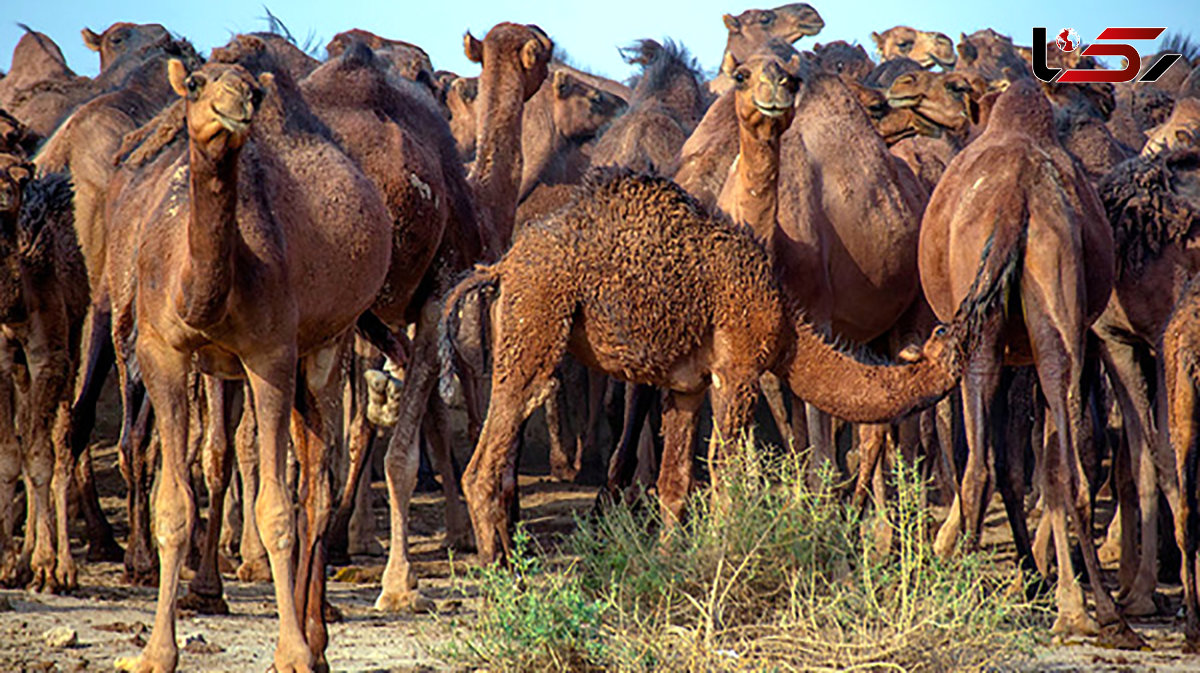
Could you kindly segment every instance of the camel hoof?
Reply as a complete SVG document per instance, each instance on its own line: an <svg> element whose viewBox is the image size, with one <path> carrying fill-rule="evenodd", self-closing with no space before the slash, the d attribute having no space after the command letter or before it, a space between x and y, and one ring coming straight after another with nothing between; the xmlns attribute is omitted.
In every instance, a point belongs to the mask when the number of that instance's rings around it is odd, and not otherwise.
<svg viewBox="0 0 1200 673"><path fill-rule="evenodd" d="M0 586L7 588L16 588L26 586L32 581L32 573L27 562L23 562L21 554L14 550L6 553L0 561Z"/></svg>
<svg viewBox="0 0 1200 673"><path fill-rule="evenodd" d="M202 615L229 615L230 611L227 603L221 595L213 596L190 591L177 600L177 608L184 610L189 610Z"/></svg>
<svg viewBox="0 0 1200 673"><path fill-rule="evenodd" d="M1051 633L1057 635L1071 635L1094 636L1100 634L1100 628L1097 622L1085 612L1065 614L1059 615L1051 628Z"/></svg>
<svg viewBox="0 0 1200 673"><path fill-rule="evenodd" d="M176 666L162 662L158 662L152 661L143 655L135 657L118 657L114 662L114 667L118 670L130 673L166 673L174 670Z"/></svg>
<svg viewBox="0 0 1200 673"><path fill-rule="evenodd" d="M72 591L78 588L77 573L77 568L72 558L68 555L64 559L60 559L56 566L54 573L55 582L57 589L54 593Z"/></svg>
<svg viewBox="0 0 1200 673"><path fill-rule="evenodd" d="M1139 617L1156 615L1159 611L1159 607L1154 599L1153 595L1142 594L1135 597L1127 598L1122 605L1122 613L1127 616L1132 616Z"/></svg>
<svg viewBox="0 0 1200 673"><path fill-rule="evenodd" d="M1102 626L1098 642L1102 646L1125 650L1139 650L1147 647L1146 642L1122 619L1114 623Z"/></svg>
<svg viewBox="0 0 1200 673"><path fill-rule="evenodd" d="M125 554L125 550L114 540L109 538L99 543L91 542L88 545L85 558L89 563L104 562L119 562L123 561Z"/></svg>
<svg viewBox="0 0 1200 673"><path fill-rule="evenodd" d="M237 570L236 574L239 580L247 583L266 582L271 581L272 577L269 562L264 558L256 559L244 560Z"/></svg>
<svg viewBox="0 0 1200 673"><path fill-rule="evenodd" d="M374 609L378 611L393 613L407 612L417 614L425 614L435 612L436 606L434 602L417 591L412 590L400 593L381 593L374 605Z"/></svg>

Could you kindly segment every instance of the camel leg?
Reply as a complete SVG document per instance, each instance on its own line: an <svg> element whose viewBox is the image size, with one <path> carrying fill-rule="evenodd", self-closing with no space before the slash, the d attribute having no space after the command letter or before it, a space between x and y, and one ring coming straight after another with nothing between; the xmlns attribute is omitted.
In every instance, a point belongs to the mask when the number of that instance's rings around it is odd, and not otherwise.
<svg viewBox="0 0 1200 673"><path fill-rule="evenodd" d="M816 472L823 465L827 464L831 465L835 475L837 471L837 465L833 442L833 417L810 404L806 404L806 414L809 444L812 455L810 466L810 478L815 486Z"/></svg>
<svg viewBox="0 0 1200 673"><path fill-rule="evenodd" d="M87 560L91 562L108 561L121 561L124 557L124 550L117 542L111 525L103 513L95 487L95 480L89 443L96 419L96 408L106 379L115 362L115 351L111 336L111 315L108 309L94 303L85 322L87 338L80 348L83 355L82 370L79 375L78 392L71 411L71 427L70 431L73 459L77 464L78 489L87 525L88 536Z"/></svg>
<svg viewBox="0 0 1200 673"><path fill-rule="evenodd" d="M588 407L584 430L580 436L580 441L576 455L575 469L577 473L582 470L582 464L585 456L590 456L599 448L599 425L604 409L604 399L609 380L607 376L599 372L585 368L588 387L587 392Z"/></svg>
<svg viewBox="0 0 1200 673"><path fill-rule="evenodd" d="M326 547L330 562L337 564L349 562L350 555L359 551L351 548L350 532L352 518L359 516L370 517L370 512L361 512L359 492L364 489L364 480L369 485L369 462L376 432L374 427L366 418L365 409L366 405L362 395L362 376L357 365L363 359L354 353L350 371L345 381L346 391L344 408L348 418L346 434L346 449L349 461L347 476L326 536Z"/></svg>
<svg viewBox="0 0 1200 673"><path fill-rule="evenodd" d="M195 504L190 485L186 456L189 425L189 404L184 374L191 368L190 358L145 333L138 337L137 354L149 400L153 405L161 445L162 467L154 500L155 529L161 573L153 628L143 652L136 658L116 660L118 669L140 673L175 671L178 660L175 626L179 577L195 521Z"/></svg>
<svg viewBox="0 0 1200 673"><path fill-rule="evenodd" d="M1114 602L1102 583L1100 566L1092 533L1092 515L1087 477L1080 461L1078 442L1082 433L1083 411L1080 399L1084 332L1078 304L1060 295L1043 296L1040 283L1024 283L1022 292L1027 326L1037 358L1037 372L1059 440L1046 448L1047 500L1054 516L1052 520L1059 565L1059 615L1055 625L1056 631L1091 631L1093 623L1086 610L1071 564L1069 542L1061 508L1069 509L1069 518L1079 543L1091 584L1103 641L1121 648L1139 647L1145 644L1118 613ZM1069 289L1068 281L1049 291L1057 293ZM1066 297L1079 295L1065 292Z"/></svg>
<svg viewBox="0 0 1200 673"><path fill-rule="evenodd" d="M154 441L152 428L153 408L145 393L136 355L128 346L128 342L114 334L114 343L121 343L116 363L122 406L122 419L118 445L127 487L127 506L129 529L124 558L124 578L126 582L140 586L158 586L159 570L150 532L150 491L154 462L151 456L151 446Z"/></svg>
<svg viewBox="0 0 1200 673"><path fill-rule="evenodd" d="M1033 387L1029 368L1007 368L1002 371L1000 386L994 405L993 442L996 486L1001 495L1016 549L1018 565L1028 573L1037 573L1037 567L1034 560L1024 507L1025 475L1025 450L1032 431ZM1036 584L1030 588L1040 587L1040 577L1035 576L1030 578Z"/></svg>
<svg viewBox="0 0 1200 673"><path fill-rule="evenodd" d="M429 406L423 423L424 433L434 467L441 476L441 483L445 504L446 536L442 546L450 549L467 550L474 548L469 516L462 498L451 455L451 447L444 430L449 427L449 409L439 395L430 395Z"/></svg>
<svg viewBox="0 0 1200 673"><path fill-rule="evenodd" d="M67 500L72 465L69 442L69 390L67 376L70 366L65 356L53 352L55 347L39 338L40 358L27 353L30 379L29 389L21 410L24 419L20 426L27 439L25 465L35 504L35 517L27 523L27 532L32 529L36 535L31 562L31 589L56 591L73 589L75 585L75 567L70 555L67 525Z"/></svg>
<svg viewBox="0 0 1200 673"><path fill-rule="evenodd" d="M311 670L312 657L299 622L294 594L295 580L292 554L297 543L296 520L287 488L288 425L296 389L296 360L294 350L285 349L272 357L244 363L253 395L257 428L260 481L255 507L255 520L269 559L279 617L279 637L274 657L275 670L281 673Z"/></svg>
<svg viewBox="0 0 1200 673"><path fill-rule="evenodd" d="M1167 394L1165 427L1175 454L1180 485L1175 522L1175 536L1183 555L1182 571L1186 617L1184 651L1191 654L1200 651L1200 602L1197 591L1197 549L1200 544L1200 448L1200 398L1197 394L1197 388L1180 353L1174 348L1164 348L1164 389Z"/></svg>
<svg viewBox="0 0 1200 673"><path fill-rule="evenodd" d="M302 517L298 521L299 559L295 592L298 618L314 661L313 671L329 671L324 652L329 641L325 618L326 556L323 537L327 529L332 509L333 493L330 477L332 454L324 419L331 416L325 402L334 398L339 380L340 345L333 345L306 357L302 364L303 384L299 391L299 408L293 413L292 438L302 473L299 487Z"/></svg>
<svg viewBox="0 0 1200 673"><path fill-rule="evenodd" d="M11 587L28 581L28 568L14 538L16 518L15 503L16 484L22 473L22 453L15 426L16 410L15 391L11 377L12 363L8 349L4 348L0 353L0 586ZM26 530L30 529L33 521L27 519ZM0 343L6 341L0 338Z"/></svg>
<svg viewBox="0 0 1200 673"><path fill-rule="evenodd" d="M853 499L853 506L861 511L865 509L875 474L880 463L886 440L887 426L879 424L859 424L857 428L858 432L858 451L859 457L857 482ZM882 506L883 502L878 501L874 503L877 508Z"/></svg>
<svg viewBox="0 0 1200 673"><path fill-rule="evenodd" d="M574 468L576 457L568 453L564 437L570 435L565 412L566 407L564 377L561 368L553 374L556 380L556 393L548 397L545 406L545 417L549 439L550 476L557 481L572 482L578 473ZM572 449L577 449L577 443L571 442Z"/></svg>
<svg viewBox="0 0 1200 673"><path fill-rule="evenodd" d="M767 403L777 428L784 443L786 450L793 453L798 451L802 448L797 444L797 439L789 422L782 389L779 378L775 374L765 371L760 378L759 385L763 396Z"/></svg>
<svg viewBox="0 0 1200 673"><path fill-rule="evenodd" d="M265 582L271 580L271 568L266 548L260 535L256 512L261 476L258 454L256 416L253 392L249 385L243 384L243 411L235 434L234 443L243 490L243 526L240 544L241 563L236 572L238 579L244 582Z"/></svg>
<svg viewBox="0 0 1200 673"><path fill-rule="evenodd" d="M232 417L233 385L209 376L203 376L207 409L205 421L207 426L201 455L206 486L209 494L209 510L202 543L199 569L189 584L188 593L180 599L180 607L203 614L222 615L229 614L229 608L223 597L222 581L218 564L219 544L225 496L232 475L233 451L226 433Z"/></svg>
<svg viewBox="0 0 1200 673"><path fill-rule="evenodd" d="M709 442L709 463L714 503L723 502L725 488L722 475L726 470L731 454L738 450L750 418L758 389L759 376L754 371L726 371L714 371L713 378L715 382L710 389L710 400L713 412L713 433Z"/></svg>
<svg viewBox="0 0 1200 673"><path fill-rule="evenodd" d="M437 368L436 329L439 312L439 304L431 299L423 308L418 320L409 368L401 394L398 418L385 455L385 467L390 515L390 546L380 594L375 603L375 609L387 611L426 611L433 608L432 602L417 591L417 577L411 566L408 547L409 508L419 465L420 428L435 382Z"/></svg>
<svg viewBox="0 0 1200 673"><path fill-rule="evenodd" d="M670 392L666 397L663 413L662 430L664 450L657 484L662 513L663 531L660 544L666 544L670 537L683 521L684 508L694 483L692 458L694 453L696 428L696 415L704 399L704 392L689 394Z"/></svg>
<svg viewBox="0 0 1200 673"><path fill-rule="evenodd" d="M1125 614L1146 615L1158 612L1153 598L1157 577L1158 476L1155 461L1155 443L1158 435L1153 428L1149 393L1136 346L1116 339L1101 339L1102 353L1120 408L1127 441L1120 446L1127 449L1132 481L1136 486L1136 503L1129 500L1128 488L1117 488L1121 499L1122 520L1121 571ZM1140 528L1140 557L1137 553L1134 534ZM1133 522L1136 514L1141 521ZM1136 572L1132 563L1136 558Z"/></svg>
<svg viewBox="0 0 1200 673"><path fill-rule="evenodd" d="M597 504L603 507L605 498L610 503L619 502L624 491L632 482L638 461L635 447L642 432L655 390L652 386L637 384L628 384L625 388L625 411L621 437L609 462L607 484L598 497Z"/></svg>

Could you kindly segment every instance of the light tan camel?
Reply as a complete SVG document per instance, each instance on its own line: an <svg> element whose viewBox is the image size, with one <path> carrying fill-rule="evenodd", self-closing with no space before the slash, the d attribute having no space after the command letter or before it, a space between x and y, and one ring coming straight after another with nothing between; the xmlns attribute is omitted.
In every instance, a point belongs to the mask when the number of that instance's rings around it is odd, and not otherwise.
<svg viewBox="0 0 1200 673"><path fill-rule="evenodd" d="M921 277L926 297L941 319L949 315L973 282L969 260L985 252L987 257L1018 255L1023 261L1013 272L1013 287L1004 312L990 317L968 361L963 382L964 409L970 453L961 489L961 520L966 522L970 543L977 544L984 507L991 490L989 420L1003 364L1035 363L1057 438L1045 451L1047 515L1052 523L1059 563L1057 632L1101 633L1103 640L1119 647L1140 647L1143 643L1118 613L1110 595L1097 580L1092 583L1100 625L1087 613L1082 592L1073 571L1067 525L1069 519L1080 543L1090 578L1099 578L1101 570L1092 538L1092 514L1087 493L1087 477L1080 465L1079 446L1083 415L1080 392L1086 329L1103 308L1112 287L1113 260L1112 239L1098 197L1078 166L1057 141L1050 105L1037 85L1027 79L1013 83L994 105L986 131L953 159L932 197L921 226ZM936 550L946 554L954 544L949 521L937 539ZM1011 518L1015 537L1028 539L1023 516ZM1000 481L1001 492L1008 501L1014 493ZM1023 515L1022 503L1007 503Z"/></svg>
<svg viewBox="0 0 1200 673"><path fill-rule="evenodd" d="M172 86L180 96L187 146L175 142L140 175L131 177L111 210L110 222L127 219L136 222L136 354L154 410L164 464L154 502L162 574L154 627L141 657L118 661L120 669L136 671L174 671L178 661L174 624L179 573L195 516L185 461L189 430L186 378L193 366L223 377L247 377L253 392L262 481L254 512L271 561L281 628L273 664L278 671L324 670L324 563L320 538L330 499L320 393L330 380L337 353L330 347L376 299L390 263L390 218L376 188L332 142L306 106L289 74L276 64L261 39L240 35L227 47L213 51L211 63L190 75L181 62L172 61L168 70ZM298 523L284 488L289 421L301 470L302 516ZM299 567L291 555L299 547Z"/></svg>
<svg viewBox="0 0 1200 673"><path fill-rule="evenodd" d="M816 10L808 3L792 3L771 9L748 9L736 16L725 14L723 19L727 32L727 40L724 54L732 54L736 59L744 60L770 40L777 39L793 44L802 37L816 35L824 28L824 21ZM723 72L719 72L715 78L708 83L708 91L718 97L732 87L733 83Z"/></svg>
<svg viewBox="0 0 1200 673"><path fill-rule="evenodd" d="M931 31L922 31L906 26L897 26L880 33L873 32L871 36L882 61L900 58L908 58L914 60L924 68L931 68L936 65L948 70L953 68L957 60L953 41L943 33Z"/></svg>

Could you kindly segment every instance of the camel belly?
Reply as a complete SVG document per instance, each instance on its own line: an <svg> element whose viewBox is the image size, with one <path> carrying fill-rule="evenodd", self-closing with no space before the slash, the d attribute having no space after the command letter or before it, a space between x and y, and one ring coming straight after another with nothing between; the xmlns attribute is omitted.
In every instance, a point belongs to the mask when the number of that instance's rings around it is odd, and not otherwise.
<svg viewBox="0 0 1200 673"><path fill-rule="evenodd" d="M597 329L596 323L579 319L571 333L568 345L569 352L585 366L626 382L648 384L678 392L691 393L704 391L709 386L712 357L712 337L707 338L696 348L676 357L662 358L652 355L654 349L630 348L629 342L611 339L609 331Z"/></svg>

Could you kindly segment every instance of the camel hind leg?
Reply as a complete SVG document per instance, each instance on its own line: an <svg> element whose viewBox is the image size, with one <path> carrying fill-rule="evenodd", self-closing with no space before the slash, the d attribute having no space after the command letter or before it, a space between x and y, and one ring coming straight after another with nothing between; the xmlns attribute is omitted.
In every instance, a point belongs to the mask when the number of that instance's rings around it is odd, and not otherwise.
<svg viewBox="0 0 1200 673"><path fill-rule="evenodd" d="M515 282L503 287L493 314L494 351L491 398L477 448L464 474L462 486L475 532L480 563L491 563L512 551L510 507L516 496L515 470L518 438L522 424L555 390L554 371L565 355L570 326L569 317L574 307L555 294L553 288L542 288L539 284Z"/></svg>
<svg viewBox="0 0 1200 673"><path fill-rule="evenodd" d="M1176 324L1180 319L1195 317L1184 310L1182 303L1164 332L1162 349L1164 366L1163 389L1166 394L1166 432L1175 454L1179 480L1178 504L1175 521L1176 540L1183 555L1182 571L1186 614L1184 651L1191 654L1200 651L1200 603L1197 580L1197 550L1200 545L1200 439L1200 395L1195 377L1195 365L1200 349L1187 326Z"/></svg>

